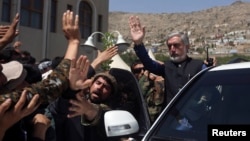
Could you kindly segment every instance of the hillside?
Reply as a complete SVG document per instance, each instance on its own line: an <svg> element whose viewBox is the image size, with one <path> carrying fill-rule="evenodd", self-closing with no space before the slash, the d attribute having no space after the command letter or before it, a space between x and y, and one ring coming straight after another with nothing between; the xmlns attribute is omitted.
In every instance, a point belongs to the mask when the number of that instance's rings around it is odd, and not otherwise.
<svg viewBox="0 0 250 141"><path fill-rule="evenodd" d="M128 40L130 36L129 35L129 31L128 20L129 16L133 15L137 15L141 20L142 24L146 26L146 35L145 39L150 43L154 43L159 42L169 33L173 31L185 31L190 33L190 38L211 38L211 36L214 36L227 33L238 30L250 30L250 2L245 2L237 1L228 6L218 7L214 7L209 9L205 9L201 11L198 11L186 13L168 13L154 14L134 13L114 12L110 12L109 17L109 31L113 31L116 30L120 31L123 36Z"/></svg>

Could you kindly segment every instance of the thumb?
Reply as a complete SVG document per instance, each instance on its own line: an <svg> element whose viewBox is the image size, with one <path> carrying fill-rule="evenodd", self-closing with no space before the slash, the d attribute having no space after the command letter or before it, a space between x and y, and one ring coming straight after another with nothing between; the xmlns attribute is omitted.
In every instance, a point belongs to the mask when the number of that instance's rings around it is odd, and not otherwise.
<svg viewBox="0 0 250 141"><path fill-rule="evenodd" d="M85 89L89 87L90 87L90 86L92 82L92 80L90 79L88 79L84 81L81 87L81 89Z"/></svg>

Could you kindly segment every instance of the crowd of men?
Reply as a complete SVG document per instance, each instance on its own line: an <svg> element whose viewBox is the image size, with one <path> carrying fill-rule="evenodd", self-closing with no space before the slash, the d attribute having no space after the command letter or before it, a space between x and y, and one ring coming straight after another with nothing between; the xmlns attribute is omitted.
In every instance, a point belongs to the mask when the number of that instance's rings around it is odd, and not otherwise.
<svg viewBox="0 0 250 141"><path fill-rule="evenodd" d="M100 64L110 59L118 53L118 46L112 46L101 52L97 56L91 63L85 55L79 55L78 51L80 40L80 33L78 24L79 16L68 10L63 13L62 20L62 28L65 38L68 42L67 49L64 56L57 56L52 59L45 58L39 61L27 51L22 50L20 41L12 43L19 34L17 27L19 20L19 14L16 15L10 25L1 25L0 28L0 85L0 140L5 141L13 140L48 141L67 141L72 140L76 141L117 140L127 140L127 137L109 138L106 136L104 126L104 113L113 109L122 109L128 107L125 99L129 99L127 96L133 97L134 94L120 95L119 82L108 71L96 73L96 70ZM180 32L176 32L169 35L166 40L166 44L169 50L170 60L165 62L156 61L151 59L148 55L143 43L143 39L145 34L145 27L141 25L139 18L135 16L130 16L129 23L131 37L134 44L134 49L138 58L131 66L132 74L136 77L144 98L150 117L152 124L167 104L188 80L201 70L208 67L208 62L194 59L188 56L189 42L188 36L184 33ZM216 65L216 60L214 57L212 65ZM117 95L122 96L117 99ZM123 105L116 103L124 103ZM10 46L6 45L13 44Z"/></svg>

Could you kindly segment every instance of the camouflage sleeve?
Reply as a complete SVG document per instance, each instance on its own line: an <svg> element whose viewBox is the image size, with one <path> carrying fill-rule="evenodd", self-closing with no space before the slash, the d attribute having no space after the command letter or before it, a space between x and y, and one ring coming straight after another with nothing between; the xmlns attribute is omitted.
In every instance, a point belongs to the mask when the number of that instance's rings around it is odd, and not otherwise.
<svg viewBox="0 0 250 141"><path fill-rule="evenodd" d="M88 121L83 114L81 117L81 124L85 126L99 126L97 125L101 123L99 122L104 120L103 117L105 112L110 110L112 109L108 106L104 104L98 104L100 105L94 104L93 104L98 110L96 117L91 121Z"/></svg>
<svg viewBox="0 0 250 141"><path fill-rule="evenodd" d="M27 90L28 91L27 98L29 100L31 99L33 95L38 94L40 95L40 99L41 99L43 103L48 103L54 100L59 96L61 95L63 91L64 91L68 88L69 84L68 78L70 65L70 60L66 59L65 59L61 61L61 62L53 71L47 78L37 83L35 83L25 88L20 90L16 90L9 93L2 93L0 96L0 104L5 100L10 97L15 104L19 99L23 90Z"/></svg>
<svg viewBox="0 0 250 141"><path fill-rule="evenodd" d="M146 97L149 90L149 86L150 84L148 80L147 76L143 75L139 80L139 82L138 82L140 87L141 87L142 92L144 99Z"/></svg>
<svg viewBox="0 0 250 141"><path fill-rule="evenodd" d="M154 87L151 92L146 99L146 104L147 102L149 114L152 121L156 121L155 120L159 115L164 107L163 107L162 103L163 105L164 99L164 81L155 81Z"/></svg>

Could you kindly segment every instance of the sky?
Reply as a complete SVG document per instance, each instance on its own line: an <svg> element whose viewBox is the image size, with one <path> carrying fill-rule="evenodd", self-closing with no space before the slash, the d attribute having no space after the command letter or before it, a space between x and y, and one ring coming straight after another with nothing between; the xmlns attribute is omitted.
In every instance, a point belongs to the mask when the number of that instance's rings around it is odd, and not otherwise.
<svg viewBox="0 0 250 141"><path fill-rule="evenodd" d="M228 6L234 2L239 0L109 0L109 11L111 12L115 12L119 11L121 12L150 13L172 13L189 12L198 11L211 8L213 7L222 6ZM250 0L240 0L243 2L250 2Z"/></svg>

